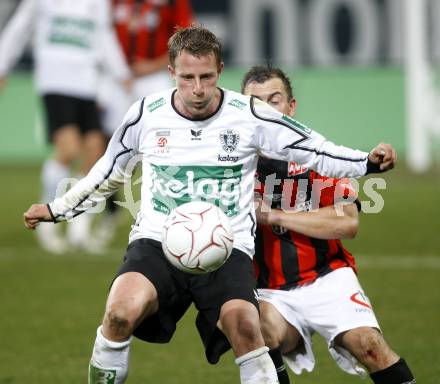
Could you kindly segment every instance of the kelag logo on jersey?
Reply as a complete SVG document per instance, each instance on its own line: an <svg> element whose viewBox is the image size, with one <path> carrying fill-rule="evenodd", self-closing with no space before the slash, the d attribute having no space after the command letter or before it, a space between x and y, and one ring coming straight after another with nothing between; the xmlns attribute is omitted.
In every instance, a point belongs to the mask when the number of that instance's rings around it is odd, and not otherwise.
<svg viewBox="0 0 440 384"><path fill-rule="evenodd" d="M151 164L152 172L152 183L151 188L152 196L152 204L155 210L168 214L176 207L184 203L191 201L207 201L220 207L225 213L229 217L236 215L239 211L240 187L242 172L242 165L220 166L160 166Z"/></svg>

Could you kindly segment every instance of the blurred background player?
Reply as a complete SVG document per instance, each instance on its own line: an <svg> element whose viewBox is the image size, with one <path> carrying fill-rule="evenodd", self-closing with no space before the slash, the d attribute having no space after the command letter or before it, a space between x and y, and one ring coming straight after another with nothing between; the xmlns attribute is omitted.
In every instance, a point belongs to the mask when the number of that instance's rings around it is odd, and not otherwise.
<svg viewBox="0 0 440 384"><path fill-rule="evenodd" d="M194 17L190 0L112 0L112 19L118 39L123 50L126 60L129 64L134 80L132 88L128 90L108 72L104 73L100 82L99 101L104 132L109 139L122 120L126 112L135 101L150 94L172 87L172 82L167 70L168 61L167 44L169 38L174 32L176 27L187 27L194 21ZM108 209L98 224L93 237L97 249L106 245L112 238L117 226L117 206L113 200L109 200Z"/></svg>
<svg viewBox="0 0 440 384"><path fill-rule="evenodd" d="M109 4L106 0L53 1L47 0L23 0L4 30L0 38L0 86L4 85L6 76L22 53L29 39L33 38L33 52L35 63L35 79L37 91L42 98L47 120L48 139L54 145L53 156L47 159L42 167L41 178L43 190L42 201L52 201L55 197L59 183L70 175L70 171L75 162L80 160L79 169L80 174L86 174L103 153L105 142L102 132L96 102L98 82L98 65L103 64L121 85L130 83L130 72L111 26ZM36 233L42 247L50 252L61 253L66 249L66 243L58 232L56 226L41 225ZM67 231L71 245L86 248L89 234L89 215L83 215L70 224Z"/></svg>
<svg viewBox="0 0 440 384"><path fill-rule="evenodd" d="M358 363L366 367L375 384L391 384L416 383L405 361L392 351L384 339L369 301L357 280L355 261L353 257L343 246L339 239L355 237L358 229L358 209L360 205L356 199L356 194L348 179L331 179L291 162L259 158L257 174L262 187L258 192L263 194L265 200L258 201L256 247L255 260L259 291L262 332L276 366L280 384L289 384L289 378L283 363L282 354L293 371L299 375L303 369L312 371L315 363L311 337L316 331L326 339L330 353L340 367L348 373L365 376L365 371ZM288 116L294 116L296 109L296 103L289 78L278 68L258 66L249 70L244 76L242 83L242 93L255 96ZM284 197L291 207L295 206L296 212L286 212L281 209L284 185L293 185L292 189L286 188ZM273 191L265 183L269 175L274 175L282 184L275 185ZM272 199L272 208L264 204L268 197Z"/></svg>

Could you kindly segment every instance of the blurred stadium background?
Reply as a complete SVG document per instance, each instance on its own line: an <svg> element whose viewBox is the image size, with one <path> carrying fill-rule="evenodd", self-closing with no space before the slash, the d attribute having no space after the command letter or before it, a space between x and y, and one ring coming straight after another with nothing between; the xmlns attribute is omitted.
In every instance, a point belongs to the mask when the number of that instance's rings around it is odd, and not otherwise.
<svg viewBox="0 0 440 384"><path fill-rule="evenodd" d="M440 58L440 14L440 0L230 0L211 2L192 0L197 19L218 34L224 40L227 68L220 84L238 91L241 77L248 66L268 61L281 66L291 75L299 104L297 118L337 143L368 150L379 141L391 142L398 150L400 161L397 168L384 176L386 189L378 191L384 199L384 209L378 214L362 214L360 230L356 239L344 242L357 258L361 282L374 306L385 336L394 349L408 360L420 384L438 383L440 375L440 339L438 335L440 320L440 291L438 281L440 269L440 207L440 150L436 71ZM33 237L22 225L22 214L31 203L39 199L39 165L50 150L45 143L45 132L39 102L34 92L31 77L32 59L29 52L24 55L0 96L0 171L2 183L0 205L0 384L19 383L86 383L86 370L96 327L102 314L108 285L119 263L126 244L131 218L127 213L123 226L106 256L77 253L54 256L39 250ZM207 363L193 323L194 313L190 312L182 322L171 345L159 346L134 343L129 383L156 382L167 384L238 382L238 371L229 352L216 367ZM294 383L352 383L360 380L341 373L327 353L325 345L315 337L317 364L313 373L294 378ZM0 0L0 31L18 3L18 0ZM417 19L417 9L404 13L415 3L426 6L426 19ZM418 37L417 20L426 27ZM368 203L372 199L361 193L361 199Z"/></svg>

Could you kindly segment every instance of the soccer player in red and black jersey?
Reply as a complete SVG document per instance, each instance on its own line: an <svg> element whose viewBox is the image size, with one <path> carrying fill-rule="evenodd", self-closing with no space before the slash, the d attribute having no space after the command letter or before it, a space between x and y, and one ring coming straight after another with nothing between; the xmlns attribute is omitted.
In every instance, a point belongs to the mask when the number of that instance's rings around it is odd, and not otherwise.
<svg viewBox="0 0 440 384"><path fill-rule="evenodd" d="M311 340L312 335L317 332L327 340L330 353L340 367L348 373L365 376L364 365L375 384L404 384L415 383L415 379L405 361L392 351L383 338L371 305L358 282L354 258L339 239L355 237L358 227L358 212L360 205L356 199L356 192L347 179L331 179L296 164L275 160L259 158L256 185L256 211L258 224L256 238L255 268L258 282L262 330L266 343L271 350L271 356L277 368L280 384L290 383L283 362L283 358L295 373L300 374L303 370L312 371L315 363ZM242 93L258 97L291 118L295 114L296 104L289 78L278 68L258 66L248 71L243 78Z"/></svg>

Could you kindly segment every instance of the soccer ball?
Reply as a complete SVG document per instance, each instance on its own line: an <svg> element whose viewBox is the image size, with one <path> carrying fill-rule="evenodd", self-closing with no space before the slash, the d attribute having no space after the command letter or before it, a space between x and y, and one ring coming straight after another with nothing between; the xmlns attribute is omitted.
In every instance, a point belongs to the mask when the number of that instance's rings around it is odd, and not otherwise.
<svg viewBox="0 0 440 384"><path fill-rule="evenodd" d="M231 252L233 247L233 234L228 217L224 213L221 209L210 203L198 201L186 203L174 209L168 217L163 228L162 235L162 247L166 257L174 266L183 271L195 274L201 274L211 272L217 269L225 263Z"/></svg>

